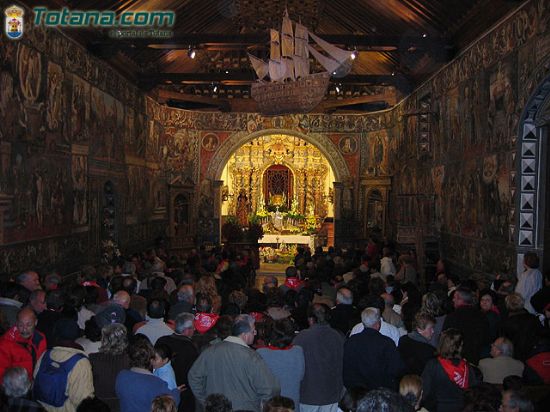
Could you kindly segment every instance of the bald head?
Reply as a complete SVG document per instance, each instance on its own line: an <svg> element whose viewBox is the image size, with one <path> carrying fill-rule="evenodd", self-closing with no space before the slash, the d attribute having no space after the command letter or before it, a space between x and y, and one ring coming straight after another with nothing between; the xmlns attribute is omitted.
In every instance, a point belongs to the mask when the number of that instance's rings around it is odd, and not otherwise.
<svg viewBox="0 0 550 412"><path fill-rule="evenodd" d="M36 313L29 307L25 307L18 312L16 322L16 326L18 331L22 338L29 339L33 335L37 322Z"/></svg>
<svg viewBox="0 0 550 412"><path fill-rule="evenodd" d="M130 304L131 298L127 291L121 290L120 290L113 295L113 302L122 306L123 308L128 309Z"/></svg>

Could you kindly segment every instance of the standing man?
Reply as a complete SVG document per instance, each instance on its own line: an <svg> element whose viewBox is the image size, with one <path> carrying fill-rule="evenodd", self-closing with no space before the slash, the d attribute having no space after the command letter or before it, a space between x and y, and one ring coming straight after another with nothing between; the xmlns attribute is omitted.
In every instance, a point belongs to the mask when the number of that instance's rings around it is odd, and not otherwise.
<svg viewBox="0 0 550 412"><path fill-rule="evenodd" d="M26 369L30 379L32 379L34 368L38 359L46 349L46 339L44 335L36 330L37 319L34 312L31 308L27 307L18 312L15 326L9 329L0 339L0 381L2 381L6 369L12 367L22 367Z"/></svg>
<svg viewBox="0 0 550 412"><path fill-rule="evenodd" d="M16 283L17 283L24 287L31 292L37 289L41 288L39 277L37 273L33 271L26 271L18 275L16 279Z"/></svg>
<svg viewBox="0 0 550 412"><path fill-rule="evenodd" d="M300 393L300 412L336 412L338 408L338 403L342 396L343 390L343 381L342 377L343 363L344 335L329 326L328 319L330 310L325 304L313 304L308 310L308 318L309 328L300 332L294 340L294 344L302 347L305 360L305 374L301 384Z"/></svg>
<svg viewBox="0 0 550 412"><path fill-rule="evenodd" d="M233 323L232 334L223 341L206 349L194 363L188 375L189 385L197 400L203 405L210 394L217 393L222 394L230 400L234 410L261 411L261 404L280 393L280 384L259 354L249 347L253 342L256 331L253 317L249 315L238 315Z"/></svg>

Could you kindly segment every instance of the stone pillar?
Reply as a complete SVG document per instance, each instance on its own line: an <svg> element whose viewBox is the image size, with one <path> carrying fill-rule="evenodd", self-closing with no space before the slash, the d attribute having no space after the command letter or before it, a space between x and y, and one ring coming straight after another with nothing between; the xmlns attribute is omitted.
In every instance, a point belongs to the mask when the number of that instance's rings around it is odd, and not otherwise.
<svg viewBox="0 0 550 412"><path fill-rule="evenodd" d="M221 214L222 198L222 193L221 193L224 182L223 180L215 180L212 185L213 199L214 214L214 218L220 218Z"/></svg>

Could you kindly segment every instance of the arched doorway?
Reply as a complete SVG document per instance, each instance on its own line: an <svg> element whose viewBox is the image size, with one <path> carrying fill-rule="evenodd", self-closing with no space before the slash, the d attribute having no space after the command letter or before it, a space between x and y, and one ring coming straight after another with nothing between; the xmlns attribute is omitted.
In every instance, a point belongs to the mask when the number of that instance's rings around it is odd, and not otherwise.
<svg viewBox="0 0 550 412"><path fill-rule="evenodd" d="M541 268L543 272L550 269L550 191L546 188L550 180L550 164L548 150L548 130L550 126L550 75L536 88L524 110L520 127L516 158L517 162L516 189L515 236L517 255L517 273L523 272L523 255L528 251L535 251L541 258Z"/></svg>
<svg viewBox="0 0 550 412"><path fill-rule="evenodd" d="M294 175L288 166L276 164L268 167L263 174L262 178L263 184L263 196L267 204L273 204L273 205L290 209L292 200L294 197L294 189L293 185L294 179Z"/></svg>

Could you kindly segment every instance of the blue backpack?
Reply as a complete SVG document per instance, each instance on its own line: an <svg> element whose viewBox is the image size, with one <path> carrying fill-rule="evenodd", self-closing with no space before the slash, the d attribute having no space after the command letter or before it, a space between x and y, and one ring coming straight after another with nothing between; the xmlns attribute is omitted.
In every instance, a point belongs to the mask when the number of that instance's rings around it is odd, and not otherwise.
<svg viewBox="0 0 550 412"><path fill-rule="evenodd" d="M62 407L68 397L65 393L67 386L68 375L79 360L86 357L84 354L76 354L63 362L57 362L52 360L50 356L51 349L46 351L44 355L38 371L35 377L33 392L36 400L55 407Z"/></svg>

